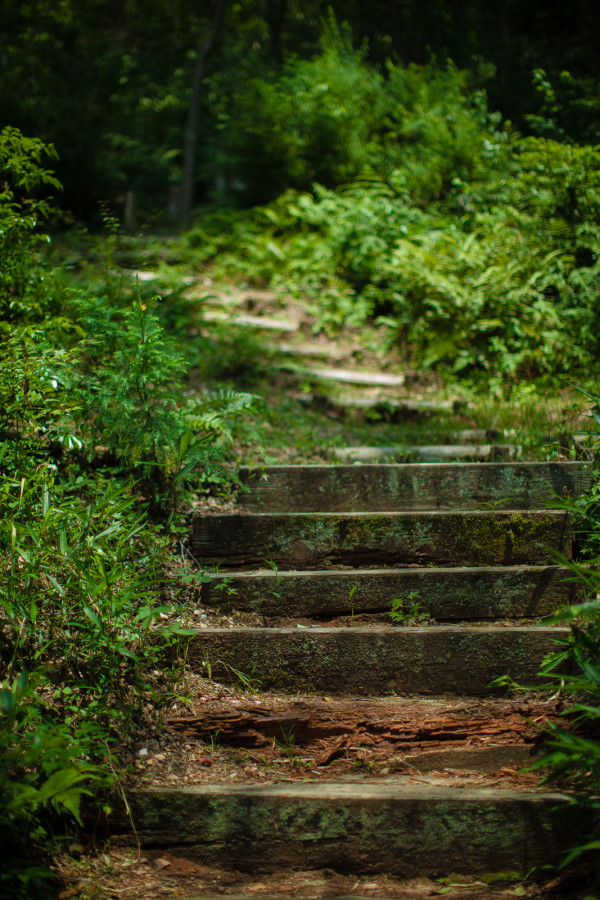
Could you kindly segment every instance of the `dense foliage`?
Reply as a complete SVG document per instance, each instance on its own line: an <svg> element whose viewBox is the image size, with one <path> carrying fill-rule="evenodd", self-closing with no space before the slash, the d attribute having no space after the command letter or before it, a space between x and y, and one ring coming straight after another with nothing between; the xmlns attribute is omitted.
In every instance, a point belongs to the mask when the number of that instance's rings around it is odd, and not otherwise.
<svg viewBox="0 0 600 900"><path fill-rule="evenodd" d="M335 181L365 154L365 137L382 111L381 83L394 82L387 63L398 69L423 65L432 57L470 70L474 85L488 89L492 106L521 130L560 140L598 143L598 56L595 41L595 4L508 0L486 4L469 0L376 0L370 3L334 0L327 6L315 0L242 0L226 4L225 16L203 85L197 177L198 197L207 198L213 189L237 192L242 180L250 198L272 197L301 178L323 181L326 174ZM85 5L71 0L6 0L0 15L0 43L3 65L0 77L0 105L7 123L54 143L59 153L59 173L66 189L66 206L79 214L93 215L98 198L124 205L127 191L136 191L141 214L153 213L175 203L173 190L180 181L186 117L193 93L193 77L200 50L210 32L214 3L95 0ZM318 57L324 20L348 21L348 37L362 52L368 75L353 64L334 73L337 86L331 84L333 57ZM388 138L401 151L406 139L391 125ZM341 156L336 141L349 138ZM278 168L273 174L269 167L274 158ZM281 168L287 155L290 169Z"/></svg>
<svg viewBox="0 0 600 900"><path fill-rule="evenodd" d="M316 186L312 192L287 192L268 206L240 214L204 216L190 234L190 259L211 262L216 272L253 283L280 286L312 305L318 328L333 330L345 323L376 322L383 346L395 342L402 347L408 364L511 380L549 373L590 372L598 359L600 324L596 299L600 286L600 154L593 148L565 145L541 138L509 138L482 125L468 135L470 174L452 179L443 192L434 188L444 180L436 150L441 128L423 135L406 161L386 179L372 171L335 190ZM420 117L436 116L427 108Z"/></svg>
<svg viewBox="0 0 600 900"><path fill-rule="evenodd" d="M1 896L46 896L48 872L37 861L55 816L67 813L80 822L80 798L108 780L95 763L112 753L109 744L141 714L144 696L163 687L156 665L181 631L174 608L159 601L170 529L176 529L178 499L219 454L219 440L226 432L226 417L250 405L251 396L226 392L186 400L181 379L185 367L148 304L137 295L96 297L61 292L60 278L35 265L35 248L45 235L35 229L40 215L50 213L50 203L34 199L36 190L56 180L42 165L45 146L8 128L0 134L4 190L0 198L0 239L3 253L0 328L0 563L0 824L3 840L0 876Z"/></svg>
<svg viewBox="0 0 600 900"><path fill-rule="evenodd" d="M0 599L0 828L8 851L0 863L0 893L22 897L52 895L41 858L58 816L79 820L81 798L105 785L113 740L141 716L144 696L164 689L157 663L178 638L177 608L158 599L170 537L177 531L182 500L222 458L228 418L249 407L251 395L219 387L209 394L185 390L185 371L191 361L211 377L230 377L245 365L238 346L227 355L198 330L198 311L182 300L182 267L246 286L279 288L311 313L315 332L368 327L382 357L390 346L399 347L407 365L494 387L566 374L587 381L597 370L600 333L600 178L598 64L592 4L451 2L444 0L332 4L327 12L313 0L245 0L226 4L224 21L212 35L215 4L93 1L8 0L2 10L0 100L7 126L0 133ZM589 592L587 603L558 615L573 626L566 652L576 660L580 672L568 683L582 730L554 729L556 772L572 772L596 805L600 752L590 730L599 717L598 574L575 565ZM152 258L171 290L164 301L118 274L118 219L130 230L168 223L179 208L186 114L195 101L201 111L194 158L196 199L202 201L191 228ZM46 251L50 231L68 230L74 213L100 229L104 273L87 283L80 248L62 269ZM591 558L598 558L598 486L579 503ZM50 195L60 189L54 168L66 188L60 216ZM195 328L195 348L186 347L186 327ZM194 87L199 58L207 63Z"/></svg>

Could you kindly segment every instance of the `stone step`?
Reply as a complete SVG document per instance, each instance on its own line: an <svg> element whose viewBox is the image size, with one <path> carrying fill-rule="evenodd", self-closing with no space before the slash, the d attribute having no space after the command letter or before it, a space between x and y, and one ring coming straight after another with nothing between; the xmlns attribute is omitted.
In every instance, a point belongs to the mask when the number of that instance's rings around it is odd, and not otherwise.
<svg viewBox="0 0 600 900"><path fill-rule="evenodd" d="M401 460L407 457L415 457L422 463L433 462L466 460L493 461L517 459L521 456L521 447L510 444L492 444L483 442L479 444L438 444L430 445L404 446L400 444L395 446L356 446L340 448L332 448L329 452L333 458L349 462L374 462L386 458L397 460Z"/></svg>
<svg viewBox="0 0 600 900"><path fill-rule="evenodd" d="M393 600L415 593L423 611L437 621L496 619L548 616L559 605L580 602L581 587L563 580L573 573L567 568L556 566L534 567L508 567L376 569L341 571L298 571L220 572L211 576L211 581L202 585L199 600L206 605L257 613L264 616L310 618L389 612Z"/></svg>
<svg viewBox="0 0 600 900"><path fill-rule="evenodd" d="M430 511L426 512L344 513L234 513L209 516L197 513L192 517L191 542L192 555L204 565L225 565L229 568L263 565L289 569L306 569L335 566L366 567L421 565L458 566L541 565L553 562L556 552L569 559L572 552L571 517L560 509L542 512L520 511L477 510L465 512Z"/></svg>
<svg viewBox="0 0 600 900"><path fill-rule="evenodd" d="M323 359L332 362L342 359L346 354L334 345L326 344L314 344L304 343L298 344L281 343L277 344L269 344L268 349L271 354L281 354L282 356L312 359Z"/></svg>
<svg viewBox="0 0 600 900"><path fill-rule="evenodd" d="M407 877L506 872L527 873L533 866L558 864L565 848L586 832L586 816L563 795L493 788L449 787L443 784L416 784L404 779L367 781L248 785L223 783L182 788L154 787L127 794L131 817L136 827L135 836L127 819L114 815L110 824L114 842L140 842L142 847L177 847L191 860L230 869L263 872L326 867L355 873L380 872Z"/></svg>
<svg viewBox="0 0 600 900"><path fill-rule="evenodd" d="M281 362L278 367L292 372L309 380L318 381L324 381L336 384L347 384L374 387L399 387L405 385L407 381L414 379L414 372L407 377L405 373L393 374L354 369L345 369L337 367L313 367L303 366L292 363Z"/></svg>
<svg viewBox="0 0 600 900"><path fill-rule="evenodd" d="M270 466L254 469L240 468L240 479L248 490L239 497L240 505L249 510L269 512L307 512L349 510L353 511L398 510L475 509L487 503L514 509L539 509L551 505L555 497L577 497L591 486L591 466L581 462L532 463L498 463L482 465L476 463L422 464Z"/></svg>
<svg viewBox="0 0 600 900"><path fill-rule="evenodd" d="M275 332L283 332L290 333L298 331L299 326L297 322L289 319L278 319L261 316L256 316L244 314L235 314L217 310L207 310L202 310L202 319L207 322L218 322L227 324L236 327L245 328Z"/></svg>
<svg viewBox="0 0 600 900"><path fill-rule="evenodd" d="M542 683L538 674L544 656L554 647L553 641L568 634L568 629L542 627L460 626L371 626L367 627L208 628L189 638L186 660L191 669L206 674L207 670L218 680L238 680L240 671L257 688L284 692L319 691L337 695L359 694L366 696L421 694L486 696L497 692L489 683L498 676L507 675L527 686Z"/></svg>
<svg viewBox="0 0 600 900"><path fill-rule="evenodd" d="M405 398L399 399L386 397L358 396L348 396L336 397L319 393L298 398L304 404L324 409L341 416L350 415L357 412L372 413L387 421L402 421L407 418L440 415L457 414L464 411L468 408L468 402L461 399L447 400L435 400L424 398Z"/></svg>

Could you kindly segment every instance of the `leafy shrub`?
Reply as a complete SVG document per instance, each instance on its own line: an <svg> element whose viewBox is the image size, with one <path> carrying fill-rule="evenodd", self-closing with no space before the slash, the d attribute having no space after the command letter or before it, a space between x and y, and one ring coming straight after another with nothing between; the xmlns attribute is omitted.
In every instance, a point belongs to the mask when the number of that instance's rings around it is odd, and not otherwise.
<svg viewBox="0 0 600 900"><path fill-rule="evenodd" d="M533 72L532 82L538 94L540 105L537 112L525 114L524 118L531 132L535 135L559 141L572 140L591 145L598 144L600 137L598 125L599 100L596 79L576 76L563 69L552 84L544 68L536 68Z"/></svg>
<svg viewBox="0 0 600 900"><path fill-rule="evenodd" d="M55 149L38 139L24 137L16 128L4 127L0 133L0 238L0 334L13 326L47 319L49 314L49 289L33 272L32 259L36 244L49 242L48 236L38 230L39 223L50 216L52 208L48 199L36 197L36 192L52 187L60 191L60 185L50 170L43 168L42 161L45 156L56 160Z"/></svg>
<svg viewBox="0 0 600 900"><path fill-rule="evenodd" d="M547 738L551 751L538 765L551 768L544 781L566 780L573 792L573 800L589 811L593 825L589 841L569 849L564 861L566 865L583 854L600 849L600 743L598 739L598 723L600 719L600 569L600 467L595 464L591 489L574 501L570 501L564 505L574 514L576 525L583 534L586 563L562 561L571 568L571 580L578 583L585 591L585 602L559 610L546 621L569 625L569 636L561 641L558 650L549 656L542 671L551 684L558 686L573 703L563 714L569 723L564 727L554 724L550 725ZM600 395L584 390L593 405L589 413L595 425L592 435L594 450L600 445ZM566 670L556 671L566 660L570 663Z"/></svg>
<svg viewBox="0 0 600 900"><path fill-rule="evenodd" d="M312 61L290 58L277 78L252 73L241 79L239 71L226 85L213 78L214 114L219 118L221 130L221 151L232 187L248 202L264 202L291 186L307 189L315 180L331 186L346 181L370 161L372 137L385 115L386 100L381 76L365 62L365 53L353 49L348 29L340 27L331 18L324 34L321 52ZM226 94L230 98L226 105L223 99Z"/></svg>
<svg viewBox="0 0 600 900"><path fill-rule="evenodd" d="M160 604L159 593L170 536L148 516L148 501L165 517L177 507L178 493L188 482L198 484L200 470L219 454L218 441L227 437L227 416L250 406L250 395L216 391L196 401L186 399L181 381L186 365L164 333L159 320L137 294L130 307L116 294L109 300L80 296L59 321L47 302L46 280L31 262L34 247L36 200L19 200L8 189L0 206L0 240L9 240L9 251L2 261L6 302L0 309L0 463L0 671L5 679L0 698L0 751L6 751L0 766L0 799L16 862L4 875L18 896L31 896L34 884L42 897L44 872L33 864L57 824L54 813L79 818L79 798L87 791L83 779L100 774L89 763L99 758L105 741L124 734L140 714L146 692L156 693L162 682L157 670L167 645L183 633L176 620L177 609ZM8 177L15 171L26 189L50 183L52 177L38 167L43 144L23 138L13 129L3 146Z"/></svg>
<svg viewBox="0 0 600 900"><path fill-rule="evenodd" d="M593 290L573 274L572 262L557 250L551 250L539 240L524 237L521 217L509 211L508 216L477 216L477 228L467 233L450 224L445 228L411 233L397 244L378 276L386 279L394 294L394 307L391 324L404 332L404 339L411 344L415 359L427 367L441 362L450 364L455 372L476 368L496 371L508 376L538 374L544 371L568 371L575 364L586 364L597 347L596 315L592 301Z"/></svg>
<svg viewBox="0 0 600 900"><path fill-rule="evenodd" d="M314 182L329 188L352 181L366 166L408 191L419 204L447 195L457 179L468 180L479 167L487 149L502 138L498 132L499 116L488 115L485 93L472 90L468 76L450 64L400 67L389 62L383 75L367 62L366 49L354 50L349 29L336 23L330 15L322 36L321 51L309 60L289 57L281 73L273 75L251 71L255 61L249 60L245 79L239 72L212 79L213 114L220 124L220 176L226 173L232 194L247 203L266 202L289 188L308 190Z"/></svg>
<svg viewBox="0 0 600 900"><path fill-rule="evenodd" d="M43 465L27 477L3 477L0 483L0 512L3 524L0 534L2 636L0 640L0 656L6 666L25 665L31 670L41 664L51 665L55 683L69 685L69 714L85 718L92 714L120 718L123 701L133 702L132 690L141 696L143 675L160 656L160 647L147 641L149 627L166 611L156 600L161 554L159 537L145 521L144 512L133 508L137 497L130 484L120 486L98 480L80 497L76 485L57 483L51 466Z"/></svg>
<svg viewBox="0 0 600 900"><path fill-rule="evenodd" d="M411 65L405 68L388 64L386 90L389 97L389 109L375 158L375 167L396 186L402 186L416 203L423 205L452 193L455 187L490 169L506 143L507 135L499 131L500 115L488 113L485 91L471 89L469 76L449 63L444 68L433 62L426 66Z"/></svg>
<svg viewBox="0 0 600 900"><path fill-rule="evenodd" d="M90 784L95 783L96 789L102 780L99 770L86 760L93 729L91 725L66 727L40 697L40 691L48 686L41 672L30 675L23 671L11 681L5 681L0 688L0 827L2 831L2 853L0 857L0 888L3 897L26 900L34 896L43 899L57 896L52 888L53 873L48 867L48 841L53 836L56 817L67 814L81 824L80 805L82 797L91 793Z"/></svg>
<svg viewBox="0 0 600 900"><path fill-rule="evenodd" d="M190 237L192 255L214 263L216 273L235 278L241 270L250 283L280 287L301 300L315 316L317 328L335 329L345 323L358 327L370 318L384 325L413 365L450 368L455 373L499 373L510 379L589 368L598 355L600 320L596 299L600 285L600 157L594 148L567 146L549 140L506 138L475 152L463 173L472 172L470 183L456 176L445 197L421 210L413 178L417 162L431 185L436 183L433 137L417 136L408 148L405 163L385 179L370 169L335 191L315 184L312 193L289 191L266 207L227 217L229 235L219 235L220 219L208 217L197 224Z"/></svg>

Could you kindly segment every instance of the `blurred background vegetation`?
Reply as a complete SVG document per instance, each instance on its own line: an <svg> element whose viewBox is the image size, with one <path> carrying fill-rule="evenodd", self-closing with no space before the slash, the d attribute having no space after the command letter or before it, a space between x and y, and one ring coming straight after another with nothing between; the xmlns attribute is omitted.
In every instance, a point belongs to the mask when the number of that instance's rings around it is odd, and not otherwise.
<svg viewBox="0 0 600 900"><path fill-rule="evenodd" d="M600 67L595 40L595 4L590 0L569 3L508 0L347 0L326 5L315 0L175 0L167 4L149 0L96 0L83 4L70 0L5 0L0 31L0 105L4 122L54 145L58 151L57 176L64 185L63 206L79 217L94 219L99 199L124 212L126 191L135 191L140 208L150 214L175 209L175 193L181 182L187 114L199 94L194 199L198 204L219 197L244 204L268 201L287 188L309 189L315 180L328 188L352 178L367 163L386 178L409 158L414 167L424 154L423 141L437 137L437 154L452 150L425 193L416 174L410 188L428 196L446 193L453 179L473 174L476 135L490 125L489 108L494 124L510 121L519 132L562 141L594 144L600 140Z"/></svg>
<svg viewBox="0 0 600 900"><path fill-rule="evenodd" d="M57 815L80 821L80 801L116 778L113 757L148 722L147 695L159 706L173 688L160 666L185 630L185 584L197 576L185 549L185 513L199 489L228 490L233 463L257 453L260 463L281 460L284 444L310 460L322 451L333 423L310 417L284 381L275 382L264 341L235 335L228 322L201 317L212 292L268 288L275 311L300 310L305 335L345 336L358 345L358 360L426 370L437 387L481 399L482 424L495 425L489 397L505 403L511 428L518 417L544 430L565 376L582 384L598 443L600 317L600 68L594 0L529 0L334 0L202 0L3 0L0 23L0 679L0 821L7 851L0 863L0 894L23 898L56 896L47 863ZM594 670L587 686L598 719L598 582L589 575L590 606L575 612L571 643ZM576 513L597 542L600 524L598 480ZM600 748L559 765L592 772L597 796ZM566 448L543 445L536 458L557 458ZM267 398L257 415L255 392Z"/></svg>
<svg viewBox="0 0 600 900"><path fill-rule="evenodd" d="M323 329L345 320L386 324L381 344L402 347L410 364L515 379L593 367L598 354L598 245L600 205L600 65L594 42L594 9L590 0L575 3L447 0L380 0L325 4L292 0L179 0L168 4L135 0L48 3L43 0L10 0L2 7L0 105L6 123L54 148L63 227L76 221L100 230L113 220L132 233L167 232L182 225L193 227L172 262L217 268L215 274L261 287L282 284L314 305Z"/></svg>

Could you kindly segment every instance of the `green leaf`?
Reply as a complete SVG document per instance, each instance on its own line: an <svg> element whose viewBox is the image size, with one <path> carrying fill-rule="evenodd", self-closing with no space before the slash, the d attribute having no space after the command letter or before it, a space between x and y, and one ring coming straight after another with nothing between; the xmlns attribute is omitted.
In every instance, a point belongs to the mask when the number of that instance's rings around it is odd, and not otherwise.
<svg viewBox="0 0 600 900"><path fill-rule="evenodd" d="M103 625L97 614L91 609L87 606L83 606L83 610L86 616L96 625L99 630L103 630Z"/></svg>
<svg viewBox="0 0 600 900"><path fill-rule="evenodd" d="M180 462L184 457L189 446L193 436L191 431L187 431L182 434L179 442L178 459Z"/></svg>
<svg viewBox="0 0 600 900"><path fill-rule="evenodd" d="M5 712L9 714L13 712L15 707L15 698L12 692L9 688L4 687L0 691L0 704Z"/></svg>
<svg viewBox="0 0 600 900"><path fill-rule="evenodd" d="M46 576L51 583L53 584L60 594L61 596L66 597L66 591L64 587L50 574L46 572Z"/></svg>
<svg viewBox="0 0 600 900"><path fill-rule="evenodd" d="M18 546L16 548L16 553L26 562L30 565L32 565L32 563L31 559L28 554L22 547Z"/></svg>

